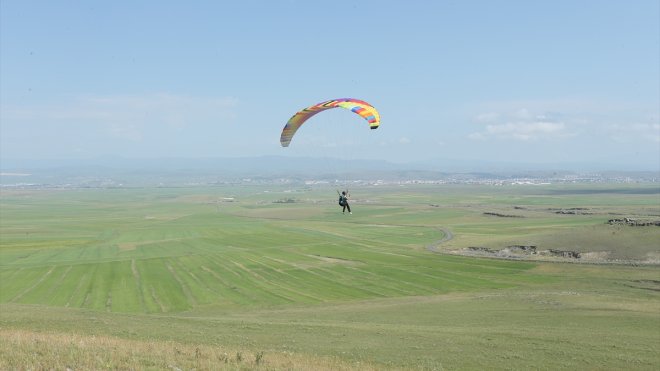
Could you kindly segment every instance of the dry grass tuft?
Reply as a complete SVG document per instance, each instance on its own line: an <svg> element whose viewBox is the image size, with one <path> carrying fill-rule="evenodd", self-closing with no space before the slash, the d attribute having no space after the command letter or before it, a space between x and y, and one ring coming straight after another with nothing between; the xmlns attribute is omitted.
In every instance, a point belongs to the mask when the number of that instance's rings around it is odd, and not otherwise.
<svg viewBox="0 0 660 371"><path fill-rule="evenodd" d="M283 352L234 350L218 346L187 344L170 341L154 340L150 341L124 339L115 337L59 333L44 333L25 330L7 329L0 329L0 370L80 370L114 369L211 370L223 369L234 370L251 370L255 369L276 370L377 370L376 366L361 362L351 363L333 358Z"/></svg>

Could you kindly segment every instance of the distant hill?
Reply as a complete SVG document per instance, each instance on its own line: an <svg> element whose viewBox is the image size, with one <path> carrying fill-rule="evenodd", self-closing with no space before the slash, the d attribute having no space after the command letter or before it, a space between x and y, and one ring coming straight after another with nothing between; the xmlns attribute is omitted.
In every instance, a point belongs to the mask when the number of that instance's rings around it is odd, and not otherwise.
<svg viewBox="0 0 660 371"><path fill-rule="evenodd" d="M249 180L254 181L359 180L386 180L395 181L418 180L445 180L453 182L470 182L486 180L524 179L623 179L629 178L655 181L660 180L660 171L581 171L560 166L485 162L480 164L473 161L457 160L441 160L421 162L395 163L379 160L350 160L323 158L307 158L276 156L221 158L140 158L104 157L82 160L69 159L65 160L50 159L46 160L12 160L4 159L0 162L1 184L6 185L26 184L51 185L71 184L93 186L136 185L208 184Z"/></svg>

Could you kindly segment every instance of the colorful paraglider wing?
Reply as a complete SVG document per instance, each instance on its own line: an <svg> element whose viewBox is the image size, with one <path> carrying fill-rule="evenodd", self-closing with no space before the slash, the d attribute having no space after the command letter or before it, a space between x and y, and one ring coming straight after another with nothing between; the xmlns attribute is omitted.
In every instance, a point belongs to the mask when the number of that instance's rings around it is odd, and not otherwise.
<svg viewBox="0 0 660 371"><path fill-rule="evenodd" d="M316 114L325 110L340 107L351 111L363 117L369 124L371 129L377 129L380 123L380 116L377 110L367 102L361 100L349 98L340 98L323 102L304 109L296 113L286 124L282 131L280 140L282 147L288 147L289 143L296 132L307 120Z"/></svg>

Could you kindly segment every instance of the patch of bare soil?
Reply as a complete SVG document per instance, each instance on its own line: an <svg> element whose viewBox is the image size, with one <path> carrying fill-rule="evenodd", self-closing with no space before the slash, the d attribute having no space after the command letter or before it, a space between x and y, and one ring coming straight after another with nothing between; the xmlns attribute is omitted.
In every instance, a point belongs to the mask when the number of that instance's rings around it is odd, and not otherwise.
<svg viewBox="0 0 660 371"><path fill-rule="evenodd" d="M651 252L647 254L645 259L617 259L612 257L610 252L606 251L599 251L581 252L569 250L551 249L542 249L534 245L512 245L502 249L496 249L480 246L473 246L461 248L441 248L440 245L452 239L453 235L450 230L443 228L437 228L444 233L444 238L426 247L428 251L438 253L467 256L494 258L514 260L566 262L594 264L610 264L635 265L660 265L660 252Z"/></svg>
<svg viewBox="0 0 660 371"><path fill-rule="evenodd" d="M362 265L363 263L359 261L345 259L337 257L324 256L320 255L307 255L309 256L320 260L326 263L335 264L350 265L348 266Z"/></svg>
<svg viewBox="0 0 660 371"><path fill-rule="evenodd" d="M160 239L158 240L150 240L135 242L128 242L118 243L117 245L120 251L127 251L134 250L140 246L152 244L157 243L164 243L176 241L180 241L190 239L193 237L183 237L181 238Z"/></svg>
<svg viewBox="0 0 660 371"><path fill-rule="evenodd" d="M568 262L579 263L602 264L648 265L660 265L660 258L653 256L649 256L643 260L625 260L612 258L610 252L606 251L581 252L569 250L549 249L540 249L536 246L513 245L502 249L493 249L486 247L469 247L450 250L445 250L444 252L457 255L517 260L540 261Z"/></svg>

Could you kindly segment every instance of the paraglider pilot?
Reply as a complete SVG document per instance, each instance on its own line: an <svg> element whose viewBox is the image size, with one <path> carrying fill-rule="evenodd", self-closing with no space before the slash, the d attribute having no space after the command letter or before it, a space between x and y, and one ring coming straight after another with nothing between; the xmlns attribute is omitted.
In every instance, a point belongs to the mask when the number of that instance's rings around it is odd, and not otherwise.
<svg viewBox="0 0 660 371"><path fill-rule="evenodd" d="M346 191L342 191L339 197L339 205L343 207L342 213L344 213L348 208L349 214L352 214L350 206L348 202L349 195Z"/></svg>

